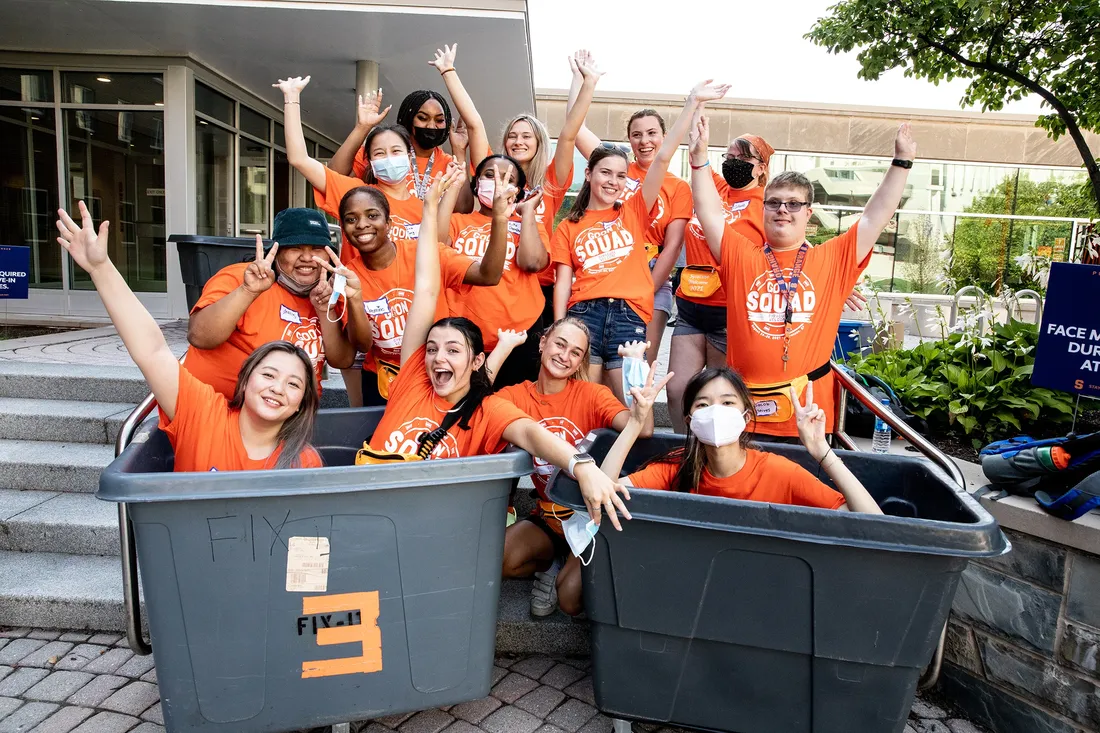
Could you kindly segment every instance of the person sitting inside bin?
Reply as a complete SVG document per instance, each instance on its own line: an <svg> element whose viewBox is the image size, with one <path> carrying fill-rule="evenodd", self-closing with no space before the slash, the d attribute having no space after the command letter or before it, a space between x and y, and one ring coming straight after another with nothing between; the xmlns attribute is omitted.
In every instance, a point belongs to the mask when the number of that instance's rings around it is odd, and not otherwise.
<svg viewBox="0 0 1100 733"><path fill-rule="evenodd" d="M273 243L265 256L261 236L257 235L255 261L232 264L220 270L205 285L201 296L192 310L188 326L189 347L185 360L191 374L229 399L234 398L238 374L247 358L261 345L276 339L288 342L304 350L311 359L318 391L326 358L336 368L350 367L356 352L332 310L355 309L362 313L363 306L357 280L352 276L332 304L333 286L321 277L322 270L314 255L324 255L330 240L327 222L321 212L305 208L288 208L276 214L272 235Z"/></svg>
<svg viewBox="0 0 1100 733"><path fill-rule="evenodd" d="M850 472L826 440L826 414L813 400L813 385L807 385L805 405L791 387L800 442L839 490L831 489L811 473L786 457L752 448L748 429L755 421L754 400L744 380L728 366L705 368L686 384L683 414L689 431L685 446L650 460L622 481L629 487L686 492L709 496L878 514L884 513L859 480ZM611 478L618 479L626 457L642 431L657 392L634 389L630 420L604 459L601 468Z"/></svg>
<svg viewBox="0 0 1100 733"><path fill-rule="evenodd" d="M97 233L83 200L78 203L82 223L78 226L64 210L58 209L59 243L90 276L126 348L147 381L160 410L159 426L167 435L175 452L174 471L219 471L322 466L320 455L309 445L318 406L317 383L311 358L302 348L282 339L261 345L245 357L236 376L231 400L194 376L175 358L157 324L107 256L109 222L103 221ZM261 273L257 276L273 279L274 275Z"/></svg>
<svg viewBox="0 0 1100 733"><path fill-rule="evenodd" d="M589 456L577 453L575 447L556 436L511 403L493 394L486 370L483 337L479 328L465 317L434 318L441 285L437 229L438 207L443 194L463 181L463 171L452 162L445 173L434 180L424 202L424 215L416 249L414 292L401 347L401 369L391 385L388 405L370 440L356 458L358 464L410 460L469 457L500 452L509 442L576 477L593 521L599 523L604 509L615 528L621 528L615 512L631 518L619 494L630 496L620 484L604 475ZM499 195L514 193L514 187Z"/></svg>

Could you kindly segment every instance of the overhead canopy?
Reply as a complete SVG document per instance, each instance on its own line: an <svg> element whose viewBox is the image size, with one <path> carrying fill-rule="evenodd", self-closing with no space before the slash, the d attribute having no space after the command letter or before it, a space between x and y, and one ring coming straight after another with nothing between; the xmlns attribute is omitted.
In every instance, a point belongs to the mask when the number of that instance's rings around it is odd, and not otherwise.
<svg viewBox="0 0 1100 733"><path fill-rule="evenodd" d="M303 99L303 118L310 126L336 140L342 140L354 120L354 93L357 60L377 60L386 102L395 105L389 119L393 120L403 95L422 87L446 91L437 71L428 64L444 43L459 43L457 63L463 81L488 126L490 140L494 142L504 121L518 113L535 111L525 0L460 0L447 8L415 0L399 6L355 0L341 2L254 0L218 0L217 4L176 0L165 2L131 2L127 0L4 0L0 5L0 49L12 51L155 56L188 56L222 74L259 97L281 107L281 94L270 85L282 76L313 76Z"/></svg>

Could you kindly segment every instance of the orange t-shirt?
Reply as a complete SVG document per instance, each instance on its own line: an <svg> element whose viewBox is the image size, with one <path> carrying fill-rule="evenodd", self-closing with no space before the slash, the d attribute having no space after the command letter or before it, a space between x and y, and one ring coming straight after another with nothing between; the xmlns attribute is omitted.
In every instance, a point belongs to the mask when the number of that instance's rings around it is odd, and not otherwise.
<svg viewBox="0 0 1100 733"><path fill-rule="evenodd" d="M731 188L719 174L711 171L722 202L727 226L758 246L762 246L765 239L763 224L763 197L764 187L742 190ZM694 213L685 230L684 240L686 265L718 267L708 246L700 224ZM726 292L723 284L711 295L705 298L684 297L688 301L704 305L726 307Z"/></svg>
<svg viewBox="0 0 1100 733"><path fill-rule="evenodd" d="M390 387L390 397L384 413L370 441L370 445L374 450L398 453L414 454L419 447L418 439L421 434L436 429L453 405L435 394L425 367L426 346L421 346L407 361ZM456 423L431 453L430 458L455 458L489 454L499 452L506 446L502 433L510 424L521 419L530 419L519 408L495 395L488 395L469 420L470 429L464 430Z"/></svg>
<svg viewBox="0 0 1100 733"><path fill-rule="evenodd" d="M870 255L857 262L857 221L845 234L808 249L793 304L793 319L789 329L789 360L784 371L782 357L786 300L780 293L762 248L727 227L721 245L722 262L720 272L728 296L727 319L727 361L751 384L771 384L805 375L830 361L844 303L870 260ZM814 382L814 401L826 412L827 430L831 433L834 419L833 377L831 373ZM787 423L757 423L754 429L763 434L797 436L796 422L793 416ZM789 281L798 249L773 253L784 277Z"/></svg>
<svg viewBox="0 0 1100 733"><path fill-rule="evenodd" d="M537 383L528 381L501 389L495 394L516 406L556 436L575 446L592 430L610 427L615 417L627 409L606 386L579 380L572 379L567 381L566 388L555 394L544 394L539 392ZM548 501L546 486L555 466L536 456L533 460L535 469L532 480L542 499Z"/></svg>
<svg viewBox="0 0 1100 733"><path fill-rule="evenodd" d="M605 210L588 210L578 223L564 219L559 225L552 240L552 262L572 266L575 277L568 305L599 298L619 298L625 300L647 325L653 314L654 291L645 245L647 231L657 204L649 211L645 210L644 196L635 196L617 209L613 207Z"/></svg>
<svg viewBox="0 0 1100 733"><path fill-rule="evenodd" d="M318 390L325 361L324 347L320 321L309 298L296 296L276 283L256 298L238 321L234 331L224 343L212 349L199 349L190 345L186 358L187 368L194 377L211 386L228 399L232 399L241 366L255 349L270 341L283 340L301 347L310 357L314 365ZM201 296L191 313L211 305L241 286L249 263L237 263L223 268L206 283Z"/></svg>
<svg viewBox="0 0 1100 733"><path fill-rule="evenodd" d="M373 340L371 356L398 366L407 315L411 306L415 281L416 246L397 246L395 260L383 270L369 270L361 256L347 264L360 280L364 309L370 321ZM437 304L435 320L449 316L446 294L450 289L461 287L465 276L473 260L459 254L450 248L440 245L441 292ZM372 359L365 359L363 369L376 372L376 365ZM342 322L347 325L346 313Z"/></svg>
<svg viewBox="0 0 1100 733"><path fill-rule="evenodd" d="M707 469L703 469L699 485L690 493L731 499L823 508L836 509L846 503L843 495L827 486L802 467L785 457L749 448L744 466L733 475L725 478L716 478ZM634 487L661 490L674 490L676 477L680 463L654 463L626 477Z"/></svg>
<svg viewBox="0 0 1100 733"><path fill-rule="evenodd" d="M508 239L507 252L500 282L492 287L461 285L447 291L447 300L451 314L468 318L481 328L486 350L491 351L497 344L497 329L527 330L539 317L545 304L540 288L538 274L524 271L518 266L517 257L522 223L520 215L514 215L508 223ZM452 251L480 262L486 251L491 234L492 218L480 211L468 214L453 214L450 221L450 237ZM544 246L548 242L540 226L539 234Z"/></svg>
<svg viewBox="0 0 1100 733"><path fill-rule="evenodd" d="M386 197L390 210L390 222L389 237L400 250L404 244L413 244L418 239L423 207L422 201L414 196L403 199L397 199L380 189ZM340 221L339 205L344 195L352 189L367 185L360 179L342 175L326 167L326 189L323 196L314 188L315 202L322 210ZM342 240L340 255L341 262L346 264L360 256L358 250L345 236Z"/></svg>
<svg viewBox="0 0 1100 733"><path fill-rule="evenodd" d="M647 236L647 242L663 248L666 229L671 222L680 219L691 219L693 210L692 192L689 185L684 181L670 172L666 172L659 194L657 205ZM628 165L626 185L619 201L625 203L641 190L647 171L635 160Z"/></svg>
<svg viewBox="0 0 1100 733"><path fill-rule="evenodd" d="M446 170L449 163L453 160L453 156L443 151L441 147L436 147L432 152L431 156L425 158L415 157L418 172L420 176L428 175L429 161L431 164L430 176L435 176ZM365 147L361 146L354 159L352 173L357 177L362 178L368 169L370 164L366 157ZM406 178L406 183L410 194L416 197L416 181L411 169Z"/></svg>
<svg viewBox="0 0 1100 733"><path fill-rule="evenodd" d="M158 427L167 434L175 452L174 472L191 472L261 470L273 466L278 460L282 446L265 459L250 459L240 434L239 409L231 409L226 398L191 374L188 367L179 366L179 391L174 419L170 420L164 412L160 411ZM319 454L311 447L300 453L301 468L315 468L323 465Z"/></svg>
<svg viewBox="0 0 1100 733"><path fill-rule="evenodd" d="M544 184L542 188L543 198L536 213L538 219L544 228L548 242L552 240L555 219L563 204L572 182L573 170L572 165L564 183L557 181L555 167L552 160L548 167ZM539 282L541 286L550 286L554 284L556 277L556 265L551 256L551 261L543 271L539 273Z"/></svg>

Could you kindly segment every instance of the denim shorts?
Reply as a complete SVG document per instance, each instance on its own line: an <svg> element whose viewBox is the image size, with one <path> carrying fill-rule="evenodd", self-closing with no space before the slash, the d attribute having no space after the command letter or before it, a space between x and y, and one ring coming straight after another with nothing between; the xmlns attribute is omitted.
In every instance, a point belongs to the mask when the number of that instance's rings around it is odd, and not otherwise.
<svg viewBox="0 0 1100 733"><path fill-rule="evenodd" d="M578 318L587 325L590 335L590 364L602 364L606 370L622 369L623 358L618 355L618 347L630 341L645 341L646 325L625 300L614 298L601 298L578 302L568 309L568 315Z"/></svg>
<svg viewBox="0 0 1100 733"><path fill-rule="evenodd" d="M713 347L725 355L727 348L727 337L726 308L718 306L699 304L677 296L676 300L677 314L677 322L672 336L681 336L702 334Z"/></svg>

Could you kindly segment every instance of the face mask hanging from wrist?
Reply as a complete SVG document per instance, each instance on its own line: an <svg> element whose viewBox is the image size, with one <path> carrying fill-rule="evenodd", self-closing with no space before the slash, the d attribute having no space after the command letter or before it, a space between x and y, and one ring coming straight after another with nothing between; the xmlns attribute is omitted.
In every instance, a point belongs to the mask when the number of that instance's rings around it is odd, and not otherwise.
<svg viewBox="0 0 1100 733"><path fill-rule="evenodd" d="M448 140L449 131L446 127L442 128L435 128L419 127L413 126L413 135L414 139L419 146L424 149L430 149L438 147Z"/></svg>
<svg viewBox="0 0 1100 733"><path fill-rule="evenodd" d="M741 189L752 183L755 177L753 174L755 166L751 163L735 158L729 158L723 161L722 168L723 177L727 184L733 188Z"/></svg>
<svg viewBox="0 0 1100 733"><path fill-rule="evenodd" d="M395 184L403 182L409 174L411 167L408 155L397 155L371 160L371 168L376 178L384 183Z"/></svg>
<svg viewBox="0 0 1100 733"><path fill-rule="evenodd" d="M717 404L699 408L690 415L690 429L697 439L704 444L717 447L733 444L739 440L746 427L745 413L727 405Z"/></svg>
<svg viewBox="0 0 1100 733"><path fill-rule="evenodd" d="M561 522L562 531L572 553L581 560L582 565L588 566L594 557L595 547L594 539L599 530L599 526L593 521L588 513L582 510L575 510L571 517ZM586 562L583 555L590 545L592 549Z"/></svg>
<svg viewBox="0 0 1100 733"><path fill-rule="evenodd" d="M623 391L627 408L631 407L633 399L630 391L632 387L645 388L649 374L650 366L644 359L635 357L624 357L622 371Z"/></svg>
<svg viewBox="0 0 1100 733"><path fill-rule="evenodd" d="M342 296L344 300L344 312L346 315L347 307L346 284L347 280L346 276L338 273L334 277L332 286L333 290L329 298L328 304L329 306L326 316L330 323L340 322L341 318L332 319L331 315L334 310L337 303Z"/></svg>

